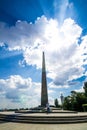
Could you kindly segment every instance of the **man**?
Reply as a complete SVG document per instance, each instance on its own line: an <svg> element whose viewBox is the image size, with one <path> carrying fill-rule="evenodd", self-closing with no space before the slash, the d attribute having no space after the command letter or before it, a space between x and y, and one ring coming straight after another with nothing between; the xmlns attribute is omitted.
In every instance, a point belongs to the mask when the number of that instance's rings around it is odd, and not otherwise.
<svg viewBox="0 0 87 130"><path fill-rule="evenodd" d="M46 104L47 112L48 114L50 112L50 108L49 103Z"/></svg>

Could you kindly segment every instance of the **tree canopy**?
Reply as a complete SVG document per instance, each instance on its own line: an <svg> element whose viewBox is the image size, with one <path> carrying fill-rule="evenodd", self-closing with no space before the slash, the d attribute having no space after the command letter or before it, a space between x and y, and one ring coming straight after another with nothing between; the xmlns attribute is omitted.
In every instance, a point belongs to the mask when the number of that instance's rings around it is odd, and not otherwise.
<svg viewBox="0 0 87 130"><path fill-rule="evenodd" d="M64 98L63 108L69 110L79 111L83 111L83 107L84 105L82 104L87 104L87 82L85 82L83 87L84 91L85 92L81 92L71 91L71 94L68 96Z"/></svg>

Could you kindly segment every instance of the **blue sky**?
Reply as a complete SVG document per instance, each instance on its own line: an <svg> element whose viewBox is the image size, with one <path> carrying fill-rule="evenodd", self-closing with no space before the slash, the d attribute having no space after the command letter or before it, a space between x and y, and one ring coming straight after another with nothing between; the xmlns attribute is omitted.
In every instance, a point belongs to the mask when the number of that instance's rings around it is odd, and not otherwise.
<svg viewBox="0 0 87 130"><path fill-rule="evenodd" d="M57 97L60 103L60 95L62 92L64 96L70 95L70 91L75 90L81 92L83 91L83 84L87 79L87 71L86 73L87 67L87 17L86 19L87 11L87 0L0 0L0 101L0 108L10 108L31 107L40 105L41 89L41 78L42 56L42 52L45 52L46 65L47 77L48 91L49 103L54 105L54 99Z"/></svg>

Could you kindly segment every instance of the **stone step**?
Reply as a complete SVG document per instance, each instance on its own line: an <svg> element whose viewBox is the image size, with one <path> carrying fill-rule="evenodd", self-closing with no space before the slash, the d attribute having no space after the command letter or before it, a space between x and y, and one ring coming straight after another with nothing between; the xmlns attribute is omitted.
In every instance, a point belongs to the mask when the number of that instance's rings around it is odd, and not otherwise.
<svg viewBox="0 0 87 130"><path fill-rule="evenodd" d="M64 116L62 117L58 116L60 117L56 116L57 117L53 116L55 117L51 116L42 116L44 117L38 116L25 116L11 115L0 115L0 120L3 121L17 122L26 123L47 123L48 125L48 123L52 124L50 123L57 124L55 123L59 124L72 123L76 123L87 122L87 116Z"/></svg>
<svg viewBox="0 0 87 130"><path fill-rule="evenodd" d="M85 120L49 120L51 121L47 120L29 120L31 119L27 120L22 120L10 119L12 120L7 119L5 120L1 120L4 121L13 122L26 123L41 123L46 124L44 123L49 124L64 124L68 123L66 124L71 123L82 123L87 122L87 120L83 119Z"/></svg>
<svg viewBox="0 0 87 130"><path fill-rule="evenodd" d="M61 120L63 121L55 120L57 121L52 120L50 121L46 120L42 121L44 120L37 121L39 120L19 120L16 122L25 123L36 123L49 124L64 124L68 123L66 124L73 123L82 123L87 122L87 120L70 120L72 121L68 120L69 121L63 120L65 121ZM15 121L14 120L14 122L15 122Z"/></svg>
<svg viewBox="0 0 87 130"><path fill-rule="evenodd" d="M23 119L29 119L42 120L40 119L46 120L47 119L48 120L49 119L51 120L56 119L54 120L61 119L59 120L63 119L61 120L65 119L63 120L68 119L68 120L73 119L87 119L87 116L83 115L85 116L25 116L11 115L0 115L0 118L10 118Z"/></svg>
<svg viewBox="0 0 87 130"><path fill-rule="evenodd" d="M30 120L28 119L35 120L76 120L87 119L87 117L83 116L85 117L70 117L72 118L68 117L61 117L63 118L59 117L37 117L39 118L35 117L21 117L17 116L19 117L13 117L16 119L21 120L19 119L26 120ZM12 118L11 116L10 118Z"/></svg>

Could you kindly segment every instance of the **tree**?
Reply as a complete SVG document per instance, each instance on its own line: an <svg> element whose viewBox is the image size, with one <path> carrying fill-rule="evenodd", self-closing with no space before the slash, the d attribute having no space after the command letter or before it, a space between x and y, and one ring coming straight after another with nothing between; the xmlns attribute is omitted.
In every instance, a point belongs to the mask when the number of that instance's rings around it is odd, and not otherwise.
<svg viewBox="0 0 87 130"><path fill-rule="evenodd" d="M87 82L84 82L84 88L83 86L85 93L86 98L87 96Z"/></svg>
<svg viewBox="0 0 87 130"><path fill-rule="evenodd" d="M72 106L71 104L71 110L72 110L76 111L77 109L76 108L77 104L76 95L77 97L77 92L75 91L71 91L71 102Z"/></svg>
<svg viewBox="0 0 87 130"><path fill-rule="evenodd" d="M63 108L69 110L79 111L83 111L83 104L87 104L87 82L85 82L83 88L84 88L84 92L79 92L71 91L71 95L68 96L64 98Z"/></svg>
<svg viewBox="0 0 87 130"><path fill-rule="evenodd" d="M54 102L56 107L60 106L59 105L58 102L58 98L57 100L56 98Z"/></svg>
<svg viewBox="0 0 87 130"><path fill-rule="evenodd" d="M66 97L65 97L63 106L64 108L65 109L75 111L83 111L83 109L82 105L87 103L87 98L83 92L79 92L71 91L71 95Z"/></svg>
<svg viewBox="0 0 87 130"><path fill-rule="evenodd" d="M72 107L71 100L71 96L68 96L64 98L63 109L67 110L71 110L71 105Z"/></svg>
<svg viewBox="0 0 87 130"><path fill-rule="evenodd" d="M86 103L86 97L84 93L78 92L76 97L77 105L76 107L77 111L83 111L83 109L82 105Z"/></svg>

